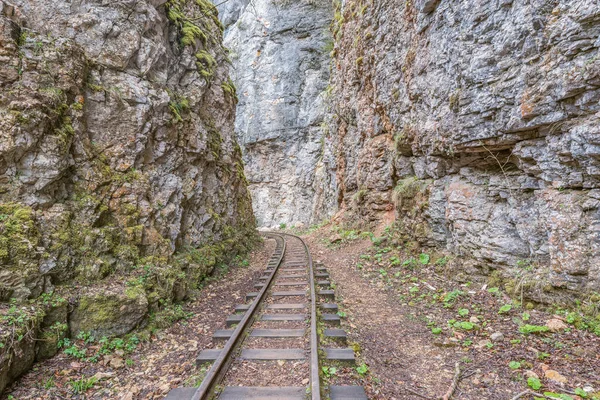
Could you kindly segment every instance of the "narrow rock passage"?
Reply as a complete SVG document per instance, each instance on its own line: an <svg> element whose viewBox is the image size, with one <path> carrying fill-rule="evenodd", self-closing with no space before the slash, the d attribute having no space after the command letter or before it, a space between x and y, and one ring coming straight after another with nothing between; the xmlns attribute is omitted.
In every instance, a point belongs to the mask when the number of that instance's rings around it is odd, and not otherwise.
<svg viewBox="0 0 600 400"><path fill-rule="evenodd" d="M346 336L340 329L327 329L331 324L339 326L340 316L332 313L338 310L337 304L328 302L335 300L335 293L330 287L329 275L323 265L313 263L309 249L299 237L286 234L266 233L277 241L277 246L268 263L264 274L254 286L260 291L246 294L246 303L235 306L236 313L227 317L226 324L230 329L216 331L213 337L226 340L225 344L203 349L197 359L198 366L211 364L205 377L199 387L181 387L170 392L166 400L205 400L215 397L221 400L276 400L320 400L326 398L333 400L367 400L366 394L363 388L350 380L341 384L331 384L328 379L337 369L336 365L355 366L355 350L335 340Z"/></svg>

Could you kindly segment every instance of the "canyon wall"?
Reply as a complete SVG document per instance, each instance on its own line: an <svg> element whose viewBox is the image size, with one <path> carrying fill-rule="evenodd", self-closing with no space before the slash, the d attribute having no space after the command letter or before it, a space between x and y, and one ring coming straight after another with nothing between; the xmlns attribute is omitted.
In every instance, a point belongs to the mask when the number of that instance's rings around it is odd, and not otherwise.
<svg viewBox="0 0 600 400"><path fill-rule="evenodd" d="M335 37L329 102L331 117L325 136L332 145L325 149L334 160L338 194L332 193L349 220L378 220L395 215L406 234L406 240L424 246L441 246L461 257L466 281L477 274L493 275L517 292L522 290L533 300L550 301L556 296L600 291L600 8L596 0L460 1L428 0L349 0L337 4L332 30Z"/></svg>
<svg viewBox="0 0 600 400"><path fill-rule="evenodd" d="M238 90L239 102L237 109L236 132L243 150L249 187L252 194L254 211L259 225L265 227L306 224L316 221L321 213L314 205L319 192L315 184L316 176L332 176L321 172L331 167L330 160L323 159L322 126L325 114L323 95L329 76L329 55L333 45L329 27L333 12L330 0L258 0L250 1L219 2L220 19L226 27L225 44L231 51L230 55L233 65L232 76Z"/></svg>
<svg viewBox="0 0 600 400"><path fill-rule="evenodd" d="M236 94L228 74L227 54L222 44L222 28L213 5L205 0L146 0L114 2L43 0L0 1L0 262L0 301L14 299L12 304L0 303L1 319L0 390L37 360L52 355L58 338L86 331L97 337L121 335L147 323L149 314L186 296L217 264L246 250L245 245L252 242L255 225L239 147L234 134ZM62 296L48 300L55 287ZM29 308L19 308L18 302L28 302ZM44 300L34 304L40 294ZM34 306L40 310L29 315Z"/></svg>

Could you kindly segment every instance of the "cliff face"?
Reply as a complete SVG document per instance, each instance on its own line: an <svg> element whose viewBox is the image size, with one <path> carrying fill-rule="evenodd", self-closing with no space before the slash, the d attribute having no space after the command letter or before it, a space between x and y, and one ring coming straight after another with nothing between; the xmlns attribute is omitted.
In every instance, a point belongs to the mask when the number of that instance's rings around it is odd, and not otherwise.
<svg viewBox="0 0 600 400"><path fill-rule="evenodd" d="M600 290L600 10L596 1L459 1L350 0L338 5L333 26L335 45L331 83L332 122L329 128L336 165L340 208L373 221L395 213L405 230L407 239L426 245L443 246L466 260L466 275L495 272L517 291L523 288L534 299L543 300L560 291Z"/></svg>
<svg viewBox="0 0 600 400"><path fill-rule="evenodd" d="M314 210L315 198L318 194L315 187L315 175L323 168L321 127L325 113L321 92L326 88L329 75L329 55L333 43L328 28L333 11L329 0L283 1L279 0L259 0L253 1L219 2L220 17L226 27L225 44L230 48L233 65L233 79L237 86L240 99L237 109L236 131L243 150L250 190L252 194L254 210L259 225L268 227L286 224L309 223L314 220L319 210Z"/></svg>
<svg viewBox="0 0 600 400"><path fill-rule="evenodd" d="M0 301L32 299L62 283L72 282L92 288L77 295L68 318L71 334L94 328L98 336L126 333L144 322L148 311L181 298L223 258L244 250L241 237L253 237L254 221L244 175L241 152L234 135L235 90L228 77L228 66L216 9L207 1L187 0L118 2L18 0L0 3L0 253ZM10 370L10 350L3 346L0 387L32 360L21 360L21 369ZM6 332L0 328L0 337L4 341ZM59 321L67 322L66 311Z"/></svg>

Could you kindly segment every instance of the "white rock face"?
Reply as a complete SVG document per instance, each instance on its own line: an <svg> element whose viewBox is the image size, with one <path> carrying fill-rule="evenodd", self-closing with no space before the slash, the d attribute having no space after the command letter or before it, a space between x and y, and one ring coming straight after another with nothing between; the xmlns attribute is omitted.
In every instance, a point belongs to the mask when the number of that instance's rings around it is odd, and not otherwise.
<svg viewBox="0 0 600 400"><path fill-rule="evenodd" d="M285 223L289 225L307 224L315 220L315 176L322 167L323 144L321 127L325 112L323 93L329 78L329 53L332 48L332 40L328 29L332 14L331 3L325 0L280 1L262 0L252 1L240 0L219 5L220 18L226 27L225 45L230 48L233 67L232 75L238 90L239 102L237 109L236 132L243 151L247 177L252 195L254 211L259 226L270 227Z"/></svg>

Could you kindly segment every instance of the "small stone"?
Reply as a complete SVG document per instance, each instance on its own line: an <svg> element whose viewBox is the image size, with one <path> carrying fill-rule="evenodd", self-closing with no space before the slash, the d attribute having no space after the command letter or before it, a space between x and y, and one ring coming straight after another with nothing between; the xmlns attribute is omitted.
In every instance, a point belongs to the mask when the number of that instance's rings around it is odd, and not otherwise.
<svg viewBox="0 0 600 400"><path fill-rule="evenodd" d="M550 370L545 371L545 377L548 379L561 384L567 383L567 379L558 372L554 370Z"/></svg>
<svg viewBox="0 0 600 400"><path fill-rule="evenodd" d="M337 235L336 236L332 236L330 239L330 241L332 244L336 244L341 242L343 240L341 236Z"/></svg>
<svg viewBox="0 0 600 400"><path fill-rule="evenodd" d="M560 319L553 318L546 322L546 325L551 332L559 332L569 327Z"/></svg>
<svg viewBox="0 0 600 400"><path fill-rule="evenodd" d="M161 392L162 393L167 393L169 392L171 388L169 383L165 383L159 387L159 389Z"/></svg>
<svg viewBox="0 0 600 400"><path fill-rule="evenodd" d="M307 385L309 383L309 379L307 378L306 378L302 380L302 384L305 385Z"/></svg>
<svg viewBox="0 0 600 400"><path fill-rule="evenodd" d="M530 378L532 378L539 379L539 375L535 373L535 372L531 370L528 370L524 372L525 377Z"/></svg>
<svg viewBox="0 0 600 400"><path fill-rule="evenodd" d="M469 320L472 323L476 324L480 322L480 320L475 316L471 316Z"/></svg>
<svg viewBox="0 0 600 400"><path fill-rule="evenodd" d="M118 369L124 367L125 364L123 358L115 356L116 357L112 357L109 363L109 365L113 368Z"/></svg>
<svg viewBox="0 0 600 400"><path fill-rule="evenodd" d="M98 372L93 376L96 380L100 380L110 378L114 376L114 373L110 372Z"/></svg>
<svg viewBox="0 0 600 400"><path fill-rule="evenodd" d="M499 342L504 340L504 336L503 333L499 332L494 332L490 337L491 340L495 342Z"/></svg>

